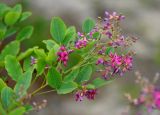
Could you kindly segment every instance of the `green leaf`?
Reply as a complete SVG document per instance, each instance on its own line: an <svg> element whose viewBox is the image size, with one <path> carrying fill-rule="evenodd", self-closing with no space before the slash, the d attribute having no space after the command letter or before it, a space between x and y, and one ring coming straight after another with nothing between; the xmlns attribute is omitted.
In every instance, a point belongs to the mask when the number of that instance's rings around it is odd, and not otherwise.
<svg viewBox="0 0 160 115"><path fill-rule="evenodd" d="M13 104L14 100L14 95L15 97L13 90L12 89L8 87L4 87L1 92L1 101L3 106L6 110Z"/></svg>
<svg viewBox="0 0 160 115"><path fill-rule="evenodd" d="M12 27L8 29L7 30L7 31L4 38L5 38L9 37L13 35L17 32L17 28L13 27Z"/></svg>
<svg viewBox="0 0 160 115"><path fill-rule="evenodd" d="M34 51L34 53L39 57L37 58L41 58L45 59L47 56L45 53L44 49L39 49L35 48Z"/></svg>
<svg viewBox="0 0 160 115"><path fill-rule="evenodd" d="M109 80L109 81L99 78L95 78L97 79L93 80L93 84L95 87L96 88L102 87L103 86L107 84L112 82L114 80Z"/></svg>
<svg viewBox="0 0 160 115"><path fill-rule="evenodd" d="M11 42L7 45L5 46L0 55L0 61L3 61L5 57L5 56L10 55L16 56L18 53L20 49L20 43L17 41L13 41Z"/></svg>
<svg viewBox="0 0 160 115"><path fill-rule="evenodd" d="M95 89L95 86L92 84L87 84L86 87L88 89Z"/></svg>
<svg viewBox="0 0 160 115"><path fill-rule="evenodd" d="M19 107L15 109L8 114L10 115L24 115L24 114L26 111L24 107Z"/></svg>
<svg viewBox="0 0 160 115"><path fill-rule="evenodd" d="M82 59L81 55L78 54L73 52L73 54L72 52L69 56L69 59L67 63L66 70L70 68L71 68L76 65L81 61L82 61Z"/></svg>
<svg viewBox="0 0 160 115"><path fill-rule="evenodd" d="M25 108L26 112L28 112L34 110L33 106L28 104L23 106Z"/></svg>
<svg viewBox="0 0 160 115"><path fill-rule="evenodd" d="M22 10L22 8L20 4L18 4L6 14L4 18L4 22L9 26L13 25L17 22L20 17Z"/></svg>
<svg viewBox="0 0 160 115"><path fill-rule="evenodd" d="M6 4L2 3L0 3L0 17L1 17L10 9Z"/></svg>
<svg viewBox="0 0 160 115"><path fill-rule="evenodd" d="M85 53L87 53L92 50L90 49L93 49L95 44L96 44L96 41L91 41L85 48L84 46L83 52Z"/></svg>
<svg viewBox="0 0 160 115"><path fill-rule="evenodd" d="M52 63L57 61L57 56L55 51L53 47L52 49L50 49L46 58L46 62L50 64L52 64Z"/></svg>
<svg viewBox="0 0 160 115"><path fill-rule="evenodd" d="M95 25L95 21L90 18L86 19L83 23L82 28L83 32L87 34L88 33L93 29Z"/></svg>
<svg viewBox="0 0 160 115"><path fill-rule="evenodd" d="M1 94L1 90L5 87L7 86L5 82L0 78L0 92Z"/></svg>
<svg viewBox="0 0 160 115"><path fill-rule="evenodd" d="M22 75L22 70L20 64L16 58L16 57L9 55L7 57L6 55L5 62L5 68L10 76L13 80L18 81L19 77L23 76Z"/></svg>
<svg viewBox="0 0 160 115"><path fill-rule="evenodd" d="M33 26L27 26L25 27L17 34L16 39L20 41L24 41L22 40L26 39L30 38L33 32Z"/></svg>
<svg viewBox="0 0 160 115"><path fill-rule="evenodd" d="M58 90L58 94L66 94L71 92L76 89L78 85L74 82L64 82L64 84L63 82L61 86Z"/></svg>
<svg viewBox="0 0 160 115"><path fill-rule="evenodd" d="M37 60L37 68L36 66L37 74L38 76L42 74L44 72L46 65L46 63L44 59L40 58Z"/></svg>
<svg viewBox="0 0 160 115"><path fill-rule="evenodd" d="M114 48L112 47L108 47L105 52L106 55L109 55L111 51L113 54L114 52Z"/></svg>
<svg viewBox="0 0 160 115"><path fill-rule="evenodd" d="M0 40L3 40L5 36L6 30L7 32L7 27L2 23L0 23Z"/></svg>
<svg viewBox="0 0 160 115"><path fill-rule="evenodd" d="M29 70L27 69L31 67L31 57L28 57L24 59L23 66L23 70L25 71Z"/></svg>
<svg viewBox="0 0 160 115"><path fill-rule="evenodd" d="M98 39L100 38L100 33L99 32L95 32L94 34L93 32L93 38Z"/></svg>
<svg viewBox="0 0 160 115"><path fill-rule="evenodd" d="M32 48L30 48L24 52L20 53L18 57L16 58L19 60L21 60L29 56L31 56L32 52L33 54L34 49L38 48L36 47Z"/></svg>
<svg viewBox="0 0 160 115"><path fill-rule="evenodd" d="M33 14L30 12L23 12L19 21L20 22L25 20Z"/></svg>
<svg viewBox="0 0 160 115"><path fill-rule="evenodd" d="M51 25L50 30L52 38L57 42L60 43L64 40L66 32L66 26L62 19L58 17L54 17L51 22Z"/></svg>
<svg viewBox="0 0 160 115"><path fill-rule="evenodd" d="M76 70L72 70L69 74L64 77L64 80L65 82L74 81L77 76L79 72L79 69L74 69Z"/></svg>
<svg viewBox="0 0 160 115"><path fill-rule="evenodd" d="M20 97L18 98L24 97L22 96L26 95L27 91L30 86L32 78L32 74L33 70L29 68L21 77L20 76L14 88L14 92Z"/></svg>
<svg viewBox="0 0 160 115"><path fill-rule="evenodd" d="M48 85L52 87L52 88L56 88L56 89L60 88L60 87L62 83L62 77L60 73L56 70L57 69L53 67L51 68L50 68L47 75L47 79Z"/></svg>
<svg viewBox="0 0 160 115"><path fill-rule="evenodd" d="M63 44L66 45L72 40L74 40L76 37L76 30L74 26L72 26L67 29L65 39L63 40Z"/></svg>
<svg viewBox="0 0 160 115"><path fill-rule="evenodd" d="M0 104L0 115L7 115L7 114L3 107L1 103Z"/></svg>
<svg viewBox="0 0 160 115"><path fill-rule="evenodd" d="M77 82L80 83L84 82L89 80L92 74L92 69L91 65L87 65L81 68L79 73L76 79Z"/></svg>
<svg viewBox="0 0 160 115"><path fill-rule="evenodd" d="M55 51L56 53L58 51L60 47L55 41L51 40L43 40L43 43L47 44L46 45L46 47L49 51L53 48Z"/></svg>

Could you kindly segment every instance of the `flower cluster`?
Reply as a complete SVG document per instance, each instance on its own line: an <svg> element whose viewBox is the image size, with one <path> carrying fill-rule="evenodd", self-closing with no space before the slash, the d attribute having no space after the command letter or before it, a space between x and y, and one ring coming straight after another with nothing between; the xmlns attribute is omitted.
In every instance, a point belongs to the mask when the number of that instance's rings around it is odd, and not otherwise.
<svg viewBox="0 0 160 115"><path fill-rule="evenodd" d="M57 52L58 57L58 61L59 61L64 64L65 67L67 64L69 52L66 50L65 46L61 46L59 50L59 52Z"/></svg>
<svg viewBox="0 0 160 115"><path fill-rule="evenodd" d="M17 28L17 24L29 17L31 13L27 12L27 15L22 15L26 12L22 12L22 6L18 4L11 8L4 4L0 4L0 8L2 8L2 12L0 14L0 40L1 42L8 37L16 33L15 40L11 42L9 41L7 45L1 49L0 59L1 76L6 76L6 79L0 79L1 91L0 104L2 113L6 114L6 115L10 114L15 113L23 109L21 114L25 114L33 108L33 110L39 110L47 106L47 100L43 100L42 102L34 102L31 104L32 96L44 94L55 91L59 94L64 94L71 93L76 91L75 96L75 101L82 101L85 97L89 100L94 100L97 94L97 88L105 85L109 77L110 78L116 74L121 75L132 68L132 63L133 61L131 52L125 49L129 46L135 41L126 36L122 34L120 26L120 22L124 19L124 15L120 15L115 12L111 13L106 12L104 18L96 23L93 19L89 18L84 21L82 27L82 32L76 33L75 27L69 27L65 24L61 18L57 17L53 17L51 21L51 26L50 31L51 39L42 41L44 42L47 50L39 47L34 47L29 49L24 52L19 52L21 40L22 41L32 36L33 30L33 26L27 26L23 27L21 31L17 31L18 27ZM148 102L146 103L149 93L152 100L151 107L160 108L160 91L153 87L151 87L151 92L143 92L145 98L140 100L148 106ZM105 79L97 77L92 77L92 74L99 69L103 71L102 75ZM49 86L53 89L41 92L40 91ZM39 83L39 87L33 87L37 80ZM9 99L13 98L9 105L5 100L7 99L11 100ZM14 33L10 33L11 29L16 29ZM14 83L9 85L8 80L12 81ZM6 92L8 93L8 98L4 97ZM10 19L10 15L14 17L14 19ZM30 61L27 57L31 57ZM10 105L14 105L11 109ZM31 108L28 104L33 106ZM73 53L70 55L71 51ZM14 53L10 52L13 51Z"/></svg>
<svg viewBox="0 0 160 115"><path fill-rule="evenodd" d="M126 72L130 70L131 70L133 61L132 55L134 55L134 53L133 51L129 51L125 54L124 55L123 50L127 47L131 46L137 39L133 37L129 37L122 34L120 27L120 21L124 20L125 18L124 16L120 14L120 15L115 12L111 13L105 12L105 17L104 19L100 18L100 23L101 21L103 23L98 25L97 23L97 30L103 35L110 39L106 39L103 44L102 42L101 44L103 45L99 45L99 49L97 55L98 53L99 57L96 63L96 65L98 65L100 64L104 66L104 69L99 71L103 72L102 73L103 78L107 79L114 75L115 74L117 74L121 76ZM118 52L115 51L120 51L123 53L121 54Z"/></svg>
<svg viewBox="0 0 160 115"><path fill-rule="evenodd" d="M154 100L154 105L155 103L156 108L160 110L160 90L154 90L153 96Z"/></svg>
<svg viewBox="0 0 160 115"><path fill-rule="evenodd" d="M132 99L131 95L128 93L125 94L125 95L129 101L132 105L137 107L141 107L143 106L147 108L148 112L152 112L155 108L156 109L160 110L160 89L158 89L154 83L150 82L149 81L147 78L143 78L138 71L137 73L136 71L136 78L137 76L136 83L142 87L140 88L140 93L138 97L134 99ZM157 74L154 79L154 82L158 80L159 74Z"/></svg>
<svg viewBox="0 0 160 115"><path fill-rule="evenodd" d="M78 90L75 95L75 100L78 101L82 101L84 98L85 97L89 100L94 100L97 93L97 90L95 89L91 89L87 90L84 86L82 90Z"/></svg>
<svg viewBox="0 0 160 115"><path fill-rule="evenodd" d="M117 32L118 26L120 21L124 20L125 17L123 15L119 15L115 12L111 13L107 12L105 12L105 16L104 20L103 24L104 22L103 29L103 33L108 36L108 38L112 39L112 37L117 37L119 36L115 36L114 33L116 29Z"/></svg>
<svg viewBox="0 0 160 115"><path fill-rule="evenodd" d="M103 76L106 80L109 76L110 73L110 75L119 74L121 77L126 71L131 70L133 61L133 58L129 55L125 55L123 56L115 54L117 53L112 53L112 51L109 55L110 60L106 61L102 58L99 58L96 63L98 66L98 64L102 64L104 65L106 69L105 70L104 69L105 73Z"/></svg>
<svg viewBox="0 0 160 115"><path fill-rule="evenodd" d="M86 37L84 37L84 35L82 33L78 32L78 36L82 38L80 39L75 43L75 47L78 49L80 49L84 47L86 47L87 43L88 42Z"/></svg>
<svg viewBox="0 0 160 115"><path fill-rule="evenodd" d="M119 20L124 20L125 18L125 16L120 14L120 15L115 12L110 13L106 11L105 13L106 17L105 19L106 21Z"/></svg>

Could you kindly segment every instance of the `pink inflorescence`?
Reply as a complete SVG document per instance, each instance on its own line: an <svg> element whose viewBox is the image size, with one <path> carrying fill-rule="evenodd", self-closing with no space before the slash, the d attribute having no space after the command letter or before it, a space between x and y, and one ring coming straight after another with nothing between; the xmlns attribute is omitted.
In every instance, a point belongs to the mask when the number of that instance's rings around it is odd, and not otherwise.
<svg viewBox="0 0 160 115"><path fill-rule="evenodd" d="M153 93L154 103L156 108L160 110L160 90L155 90Z"/></svg>
<svg viewBox="0 0 160 115"><path fill-rule="evenodd" d="M80 90L76 92L75 96L75 100L78 101L82 101L84 98L85 97L89 100L94 100L97 93L97 90L95 89L90 90L92 89L88 90Z"/></svg>
<svg viewBox="0 0 160 115"><path fill-rule="evenodd" d="M125 38L122 34L121 36L117 37L118 38L114 40L110 42L109 41L109 46L115 47L122 46L126 46L126 43Z"/></svg>
<svg viewBox="0 0 160 115"><path fill-rule="evenodd" d="M64 65L65 67L67 64L69 52L66 50L65 46L61 46L59 50L59 52L57 52L57 54L59 57L58 56L58 61L62 62Z"/></svg>
<svg viewBox="0 0 160 115"><path fill-rule="evenodd" d="M103 73L103 77L105 78L111 75L112 76L114 74L119 74L121 76L126 72L130 70L131 70L133 61L133 58L129 55L119 55L115 53L112 53L112 51L109 55L110 59L106 61L102 58L99 58L96 63L97 65L101 64L105 66L106 69L104 70L105 72Z"/></svg>
<svg viewBox="0 0 160 115"><path fill-rule="evenodd" d="M137 98L132 99L131 95L129 94L125 94L125 95L132 105L136 106L137 107L142 107L144 106L150 114L154 109L160 110L160 89L157 89L157 86L154 84L156 82L153 83L148 80L147 78L143 78L138 71L137 73L136 71L136 78L137 76L136 83L141 86L140 89L140 93ZM159 73L158 76L155 76L157 82L158 79L157 78L159 77Z"/></svg>
<svg viewBox="0 0 160 115"><path fill-rule="evenodd" d="M85 36L84 38L80 39L75 43L75 47L78 49L80 49L87 46L87 42L88 42Z"/></svg>
<svg viewBox="0 0 160 115"><path fill-rule="evenodd" d="M125 73L126 71L131 69L132 68L132 64L133 60L131 56L125 55L123 56L115 54L117 53L112 54L114 53L110 53L110 59L109 63L110 63L113 70L114 70L113 74L116 73L120 73L118 74L123 75L124 71Z"/></svg>
<svg viewBox="0 0 160 115"><path fill-rule="evenodd" d="M114 19L115 20L124 20L125 18L125 16L120 14L120 15L116 13L118 12L114 12L110 13L106 11L105 13L106 17L105 19L106 21L110 21Z"/></svg>
<svg viewBox="0 0 160 115"><path fill-rule="evenodd" d="M112 38L113 34L112 36L113 33L112 32L115 25L113 24L116 23L125 19L125 16L124 16L120 14L120 15L115 12L111 13L110 13L106 11L105 14L104 22L103 27L103 32L101 32L109 37L107 38Z"/></svg>

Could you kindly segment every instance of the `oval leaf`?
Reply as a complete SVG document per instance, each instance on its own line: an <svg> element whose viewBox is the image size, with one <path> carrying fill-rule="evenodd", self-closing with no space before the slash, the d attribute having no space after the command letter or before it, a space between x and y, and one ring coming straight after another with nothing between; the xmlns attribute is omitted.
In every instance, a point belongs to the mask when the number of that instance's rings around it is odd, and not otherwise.
<svg viewBox="0 0 160 115"><path fill-rule="evenodd" d="M79 72L79 69L74 69L76 70L72 70L66 77L65 75L64 81L67 82L75 80L75 79L77 76Z"/></svg>
<svg viewBox="0 0 160 115"><path fill-rule="evenodd" d="M5 56L9 55L16 56L18 53L20 49L20 43L17 41L12 41L12 42L5 46L5 47L2 51L0 55L0 61L3 61L5 57Z"/></svg>
<svg viewBox="0 0 160 115"><path fill-rule="evenodd" d="M66 45L72 40L74 40L76 37L76 30L74 26L72 26L68 28L66 32L65 39L63 40L63 44Z"/></svg>
<svg viewBox="0 0 160 115"><path fill-rule="evenodd" d="M19 77L19 79L16 84L14 88L14 91L19 97L23 97L25 94L26 96L27 90L30 86L32 78L32 71L33 70L29 69L22 75L24 76Z"/></svg>
<svg viewBox="0 0 160 115"><path fill-rule="evenodd" d="M66 30L66 26L62 19L58 17L54 17L51 22L51 25L50 30L52 38L57 42L60 43L62 42L65 36Z"/></svg>
<svg viewBox="0 0 160 115"><path fill-rule="evenodd" d="M30 12L23 12L19 21L20 21L20 22L25 20L33 14Z"/></svg>
<svg viewBox="0 0 160 115"><path fill-rule="evenodd" d="M96 88L102 87L103 86L107 84L112 82L114 80L109 80L109 81L99 78L95 78L97 79L93 80L93 84L95 87Z"/></svg>
<svg viewBox="0 0 160 115"><path fill-rule="evenodd" d="M13 90L12 89L8 87L4 87L1 92L1 101L4 108L7 109L13 104L14 100L13 96L14 97L15 96Z"/></svg>
<svg viewBox="0 0 160 115"><path fill-rule="evenodd" d="M66 94L71 92L76 89L78 85L74 82L64 82L64 84L63 82L61 86L58 90L58 94Z"/></svg>
<svg viewBox="0 0 160 115"><path fill-rule="evenodd" d="M30 38L33 32L33 26L27 26L25 27L20 31L16 37L17 40L22 41L22 40Z"/></svg>
<svg viewBox="0 0 160 115"><path fill-rule="evenodd" d="M82 67L76 79L77 82L80 83L87 81L90 79L92 73L92 69L91 65L87 65L83 67Z"/></svg>
<svg viewBox="0 0 160 115"><path fill-rule="evenodd" d="M56 89L60 88L62 81L62 77L60 73L56 70L57 69L53 67L51 68L50 68L47 75L47 79L48 85L52 87L52 88L56 88Z"/></svg>
<svg viewBox="0 0 160 115"><path fill-rule="evenodd" d="M44 72L46 65L46 64L45 60L40 58L40 59L37 60L36 68L37 72L37 74L38 76L42 74Z"/></svg>
<svg viewBox="0 0 160 115"><path fill-rule="evenodd" d="M16 23L20 17L22 9L21 5L19 4L17 5L6 14L4 18L4 22L9 26L10 26Z"/></svg>
<svg viewBox="0 0 160 115"><path fill-rule="evenodd" d="M82 28L83 32L87 34L88 33L93 29L95 25L95 21L90 18L86 19L83 23Z"/></svg>
<svg viewBox="0 0 160 115"><path fill-rule="evenodd" d="M16 58L16 57L9 55L7 57L6 55L5 62L5 67L8 73L13 80L18 81L19 77L23 76L22 75L22 70L20 65L17 59Z"/></svg>

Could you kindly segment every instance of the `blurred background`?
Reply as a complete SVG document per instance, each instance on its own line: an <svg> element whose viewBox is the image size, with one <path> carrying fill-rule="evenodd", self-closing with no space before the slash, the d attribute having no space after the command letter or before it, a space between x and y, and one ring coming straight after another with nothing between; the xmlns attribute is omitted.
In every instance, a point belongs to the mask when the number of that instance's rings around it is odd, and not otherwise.
<svg viewBox="0 0 160 115"><path fill-rule="evenodd" d="M139 38L138 42L133 47L137 54L134 60L134 67L133 71L127 74L122 78L115 81L107 86L102 88L98 91L98 95L96 101L89 101L75 102L73 96L74 95L62 95L60 96L53 93L50 93L34 99L37 101L44 99L49 100L46 108L38 112L33 112L29 115L121 115L128 110L128 103L123 94L124 92L129 92L136 96L138 88L134 82L134 72L138 70L142 73L142 75L147 77L151 80L157 72L160 72L160 0L0 0L0 1L8 4L13 5L17 3L22 3L25 9L34 12L30 20L24 22L25 25L30 24L34 25L35 29L34 34L31 39L24 41L23 45L24 49L33 46L37 44L41 47L45 47L41 41L50 37L49 32L49 27L50 21L53 16L59 16L69 25L74 25L77 27L77 31L81 31L81 25L83 20L87 17L91 17L95 19L99 16L104 16L104 11L115 11L124 14L126 18L122 25L125 33L135 36ZM154 112L153 115L160 115L160 112ZM146 113L143 114L146 115Z"/></svg>

